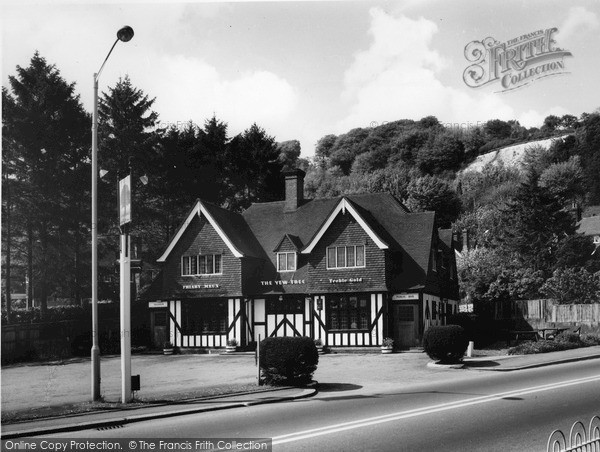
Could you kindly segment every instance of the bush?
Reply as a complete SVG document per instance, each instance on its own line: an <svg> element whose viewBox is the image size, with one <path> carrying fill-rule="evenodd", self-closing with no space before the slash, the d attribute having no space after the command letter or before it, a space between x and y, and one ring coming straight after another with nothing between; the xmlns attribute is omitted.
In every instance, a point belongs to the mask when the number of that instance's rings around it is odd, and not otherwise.
<svg viewBox="0 0 600 452"><path fill-rule="evenodd" d="M509 349L507 354L512 355L534 354L551 352L578 348L581 346L575 343L564 341L553 341L541 340L536 342L530 341L525 342Z"/></svg>
<svg viewBox="0 0 600 452"><path fill-rule="evenodd" d="M292 385L307 384L312 380L312 376L317 367L318 361L318 352L314 342L310 337L274 337L264 339L260 344L260 366L264 379L267 384L281 385Z"/></svg>
<svg viewBox="0 0 600 452"><path fill-rule="evenodd" d="M585 334L581 335L580 339L584 346L593 346L600 345L600 335L596 334Z"/></svg>
<svg viewBox="0 0 600 452"><path fill-rule="evenodd" d="M428 356L433 359L438 361L443 364L457 363L461 360L468 346L468 339L464 328L458 325L447 325L445 326L432 326L425 332L423 342L424 349Z"/></svg>
<svg viewBox="0 0 600 452"><path fill-rule="evenodd" d="M579 334L574 332L565 331L560 333L556 336L554 340L557 342L559 342L571 344L575 344L579 346L581 346L581 340Z"/></svg>

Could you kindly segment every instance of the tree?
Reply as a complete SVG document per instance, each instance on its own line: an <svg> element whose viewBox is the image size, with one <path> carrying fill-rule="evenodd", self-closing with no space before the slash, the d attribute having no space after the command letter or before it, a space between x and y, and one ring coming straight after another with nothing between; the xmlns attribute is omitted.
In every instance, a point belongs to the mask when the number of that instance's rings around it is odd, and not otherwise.
<svg viewBox="0 0 600 452"><path fill-rule="evenodd" d="M509 138L511 134L512 128L510 123L508 122L497 119L493 119L486 122L483 127L483 130L486 136L491 140Z"/></svg>
<svg viewBox="0 0 600 452"><path fill-rule="evenodd" d="M464 161L464 144L450 132L436 134L418 153L415 162L421 171L427 174L439 174L445 171L456 171Z"/></svg>
<svg viewBox="0 0 600 452"><path fill-rule="evenodd" d="M453 220L457 218L460 208L460 202L455 192L447 181L434 176L428 175L411 180L407 188L408 197L406 201L407 207L414 211L436 211L440 227L448 227Z"/></svg>
<svg viewBox="0 0 600 452"><path fill-rule="evenodd" d="M544 284L540 290L543 294L558 301L559 304L582 303L595 303L600 297L600 273L593 274L582 268L578 269L574 268L556 269L551 276Z"/></svg>
<svg viewBox="0 0 600 452"><path fill-rule="evenodd" d="M538 177L534 171L529 171L527 178L520 186L514 199L502 210L505 215L505 225L504 233L500 238L503 247L507 252L512 253L523 263L537 271L542 270L546 271L550 269L556 251L563 237L573 235L575 227L574 220L563 208L562 204L539 185Z"/></svg>
<svg viewBox="0 0 600 452"><path fill-rule="evenodd" d="M47 297L52 293L64 296L79 296L81 282L79 276L82 267L81 250L81 231L87 226L82 202L89 187L85 176L89 171L87 156L90 141L89 132L91 120L84 110L75 89L75 83L69 84L62 78L58 69L49 63L36 52L27 68L17 67L17 76L9 76L10 91L3 89L3 128L10 157L4 161L8 164L11 202L15 210L10 212L10 218L22 218L22 232L25 236L28 271L31 284L35 284L40 300L42 316L46 315Z"/></svg>
<svg viewBox="0 0 600 452"><path fill-rule="evenodd" d="M581 163L584 170L585 183L588 194L588 202L591 204L600 204L600 177L597 176L600 172L600 137L600 113L593 113L583 117L582 126L578 131L579 147L578 153L581 157Z"/></svg>
<svg viewBox="0 0 600 452"><path fill-rule="evenodd" d="M585 193L583 168L581 166L579 156L575 156L565 162L552 164L546 169L542 173L539 180L539 185L547 190L551 195L555 197L564 205L570 201L574 202L577 201L581 202Z"/></svg>
<svg viewBox="0 0 600 452"><path fill-rule="evenodd" d="M295 169L296 165L301 153L301 146L299 140L291 140L277 143L277 148L279 152L279 160L282 165L284 171Z"/></svg>
<svg viewBox="0 0 600 452"><path fill-rule="evenodd" d="M252 126L241 134L233 138L227 149L229 166L226 170L230 184L230 190L224 201L226 207L236 210L247 208L252 202L263 202L280 200L284 190L284 183L281 172L283 165L279 158L279 153L273 137L268 135L265 130L254 123Z"/></svg>

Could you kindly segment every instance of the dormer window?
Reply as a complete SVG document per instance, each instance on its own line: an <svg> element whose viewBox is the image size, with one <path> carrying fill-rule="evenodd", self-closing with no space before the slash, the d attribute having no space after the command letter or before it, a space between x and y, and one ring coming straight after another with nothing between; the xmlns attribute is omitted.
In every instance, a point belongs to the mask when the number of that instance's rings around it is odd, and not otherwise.
<svg viewBox="0 0 600 452"><path fill-rule="evenodd" d="M297 256L295 252L278 252L277 255L277 266L278 272L283 272L296 271L297 267Z"/></svg>

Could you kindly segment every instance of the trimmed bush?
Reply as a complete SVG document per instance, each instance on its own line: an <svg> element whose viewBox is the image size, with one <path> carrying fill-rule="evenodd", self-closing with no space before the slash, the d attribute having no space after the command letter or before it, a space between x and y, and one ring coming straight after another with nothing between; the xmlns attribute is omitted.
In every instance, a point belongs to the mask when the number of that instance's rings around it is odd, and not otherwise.
<svg viewBox="0 0 600 452"><path fill-rule="evenodd" d="M600 335L596 334L584 334L582 335L581 336L581 341L584 345L585 346L593 346L600 345Z"/></svg>
<svg viewBox="0 0 600 452"><path fill-rule="evenodd" d="M433 326L426 330L423 339L423 346L425 351L429 357L443 364L448 364L460 362L468 346L468 339L464 328L458 325L448 325L444 326Z"/></svg>
<svg viewBox="0 0 600 452"><path fill-rule="evenodd" d="M312 379L312 376L317 367L319 355L314 342L310 337L273 337L264 339L260 344L260 365L262 376L267 384L280 385L300 385L309 383Z"/></svg>

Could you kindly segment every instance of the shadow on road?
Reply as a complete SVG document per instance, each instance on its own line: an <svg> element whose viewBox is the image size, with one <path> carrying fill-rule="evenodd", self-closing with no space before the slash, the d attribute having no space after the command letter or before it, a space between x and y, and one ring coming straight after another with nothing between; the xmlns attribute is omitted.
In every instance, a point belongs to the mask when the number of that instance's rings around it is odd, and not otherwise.
<svg viewBox="0 0 600 452"><path fill-rule="evenodd" d="M464 362L466 368L478 368L495 367L501 365L498 362L490 360L484 360L482 361L470 361Z"/></svg>
<svg viewBox="0 0 600 452"><path fill-rule="evenodd" d="M318 383L318 392L337 392L346 391L357 390L362 388L362 386L354 384L344 383Z"/></svg>

